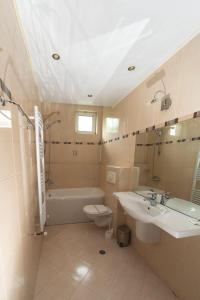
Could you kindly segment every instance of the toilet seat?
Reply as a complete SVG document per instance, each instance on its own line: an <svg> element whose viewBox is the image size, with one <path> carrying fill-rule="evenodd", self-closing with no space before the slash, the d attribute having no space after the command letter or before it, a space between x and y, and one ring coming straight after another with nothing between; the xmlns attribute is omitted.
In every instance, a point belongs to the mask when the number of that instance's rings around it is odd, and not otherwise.
<svg viewBox="0 0 200 300"><path fill-rule="evenodd" d="M83 208L83 209L85 212L86 213L90 215L99 215L110 214L111 212L110 208L107 207L103 205L88 205Z"/></svg>
<svg viewBox="0 0 200 300"><path fill-rule="evenodd" d="M83 207L83 210L86 214L88 218L89 219L93 220L96 225L100 227L110 226L110 225L112 221L112 211L110 208L103 205L87 205Z"/></svg>

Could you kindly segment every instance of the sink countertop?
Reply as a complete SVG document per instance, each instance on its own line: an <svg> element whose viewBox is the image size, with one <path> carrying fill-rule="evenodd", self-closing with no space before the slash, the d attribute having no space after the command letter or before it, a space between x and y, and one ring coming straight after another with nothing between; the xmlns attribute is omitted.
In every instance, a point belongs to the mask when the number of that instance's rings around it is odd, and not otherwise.
<svg viewBox="0 0 200 300"><path fill-rule="evenodd" d="M155 225L157 226L171 235L176 238L181 238L200 235L200 227L199 225L195 225L190 221L197 221L197 220L166 207L166 213L162 214L163 215L152 216L148 215L146 223L150 223ZM138 203L138 202L142 203L144 201L144 197L141 196L133 192L128 191L126 192L118 192L114 193L115 197L117 197L121 204L124 209L128 209L134 211L134 204ZM141 222L143 220L137 219Z"/></svg>

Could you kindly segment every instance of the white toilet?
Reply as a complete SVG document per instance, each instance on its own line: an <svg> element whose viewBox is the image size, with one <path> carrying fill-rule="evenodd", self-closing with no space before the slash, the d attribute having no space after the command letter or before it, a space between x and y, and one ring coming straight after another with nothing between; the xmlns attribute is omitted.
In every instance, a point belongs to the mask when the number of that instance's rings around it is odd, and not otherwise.
<svg viewBox="0 0 200 300"><path fill-rule="evenodd" d="M110 208L103 205L86 205L88 206L84 206L83 209L84 213L88 216L88 218L94 221L97 226L102 227L110 225L110 224L112 220L112 211Z"/></svg>

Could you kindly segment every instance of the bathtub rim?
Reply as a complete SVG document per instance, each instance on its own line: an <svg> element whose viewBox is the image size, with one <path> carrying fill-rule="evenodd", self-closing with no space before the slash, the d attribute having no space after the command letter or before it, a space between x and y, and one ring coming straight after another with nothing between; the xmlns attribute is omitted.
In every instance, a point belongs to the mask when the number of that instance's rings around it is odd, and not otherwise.
<svg viewBox="0 0 200 300"><path fill-rule="evenodd" d="M50 189L46 190L45 197L46 200L48 201L58 199L56 200L65 199L82 199L89 198L87 199L98 198L104 198L105 196L105 192L99 187L81 187L77 188L66 188ZM83 194L79 193L72 195L74 194L67 194L60 195L56 194L57 191L70 192L81 192L81 190L85 192L86 192L87 189L91 191L90 192L88 195L85 193ZM51 196L49 196L50 193L54 194ZM92 190L93 192L92 194L91 192Z"/></svg>

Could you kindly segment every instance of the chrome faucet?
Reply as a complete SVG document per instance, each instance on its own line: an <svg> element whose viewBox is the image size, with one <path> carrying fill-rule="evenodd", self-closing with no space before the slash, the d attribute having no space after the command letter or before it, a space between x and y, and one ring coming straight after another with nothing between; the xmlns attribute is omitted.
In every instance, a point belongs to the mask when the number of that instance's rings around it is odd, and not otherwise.
<svg viewBox="0 0 200 300"><path fill-rule="evenodd" d="M161 199L160 204L165 205L168 200L170 199L170 194L172 193L168 193L166 192L167 193L162 193L161 195Z"/></svg>
<svg viewBox="0 0 200 300"><path fill-rule="evenodd" d="M151 205L152 206L156 206L157 204L157 193L153 192L154 193L149 193L147 194L151 196L150 197L146 197L147 201L148 199Z"/></svg>

